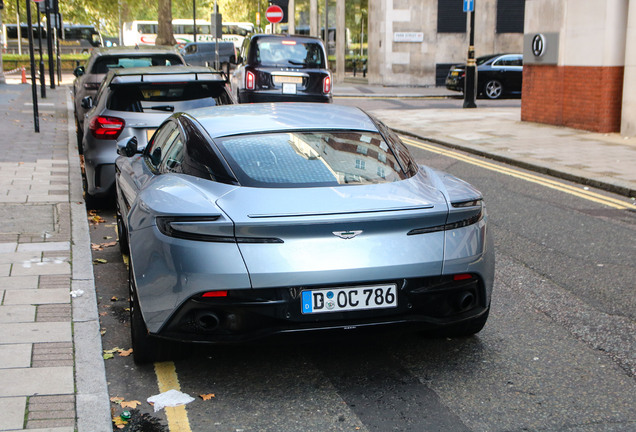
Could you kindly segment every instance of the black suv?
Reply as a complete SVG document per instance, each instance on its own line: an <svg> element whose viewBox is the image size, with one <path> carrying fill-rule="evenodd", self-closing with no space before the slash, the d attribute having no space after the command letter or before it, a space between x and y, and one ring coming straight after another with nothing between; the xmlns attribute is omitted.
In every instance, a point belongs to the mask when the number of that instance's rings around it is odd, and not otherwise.
<svg viewBox="0 0 636 432"><path fill-rule="evenodd" d="M332 77L327 64L327 58L323 43L320 39L308 36L260 34L255 34L245 38L240 51L237 67L232 76L232 90L237 97L240 103L294 101L317 102L332 102Z"/></svg>

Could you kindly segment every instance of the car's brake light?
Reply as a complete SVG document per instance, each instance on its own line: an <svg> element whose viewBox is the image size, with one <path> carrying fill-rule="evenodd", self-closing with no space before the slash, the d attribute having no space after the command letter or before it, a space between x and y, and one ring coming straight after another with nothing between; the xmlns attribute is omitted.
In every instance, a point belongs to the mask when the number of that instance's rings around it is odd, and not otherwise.
<svg viewBox="0 0 636 432"><path fill-rule="evenodd" d="M123 119L114 117L102 116L95 116L90 120L89 127L90 132L95 138L102 139L117 139L123 130L125 123Z"/></svg>
<svg viewBox="0 0 636 432"><path fill-rule="evenodd" d="M323 93L326 94L330 93L331 91L331 76L326 76L323 80Z"/></svg>
<svg viewBox="0 0 636 432"><path fill-rule="evenodd" d="M223 243L283 243L283 240L277 238L255 237L235 237L233 231L233 226L223 219L220 215L191 217L185 216L160 216L156 218L157 229L163 234L167 236L188 240Z"/></svg>
<svg viewBox="0 0 636 432"><path fill-rule="evenodd" d="M255 76L254 72L250 71L246 71L245 81L245 86L247 90L254 90L255 88Z"/></svg>
<svg viewBox="0 0 636 432"><path fill-rule="evenodd" d="M228 295L228 291L226 290L222 290L218 291L209 291L202 294L202 297L207 298L223 297L227 297Z"/></svg>
<svg viewBox="0 0 636 432"><path fill-rule="evenodd" d="M283 40L282 43L284 45L296 45L296 41L292 40Z"/></svg>

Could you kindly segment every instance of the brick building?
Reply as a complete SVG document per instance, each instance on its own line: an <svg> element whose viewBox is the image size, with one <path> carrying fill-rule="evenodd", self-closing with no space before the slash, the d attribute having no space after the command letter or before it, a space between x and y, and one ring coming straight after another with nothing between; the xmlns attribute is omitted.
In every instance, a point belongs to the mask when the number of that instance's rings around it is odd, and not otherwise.
<svg viewBox="0 0 636 432"><path fill-rule="evenodd" d="M566 126L598 132L620 132L626 136L636 136L636 15L636 0L475 0L475 56L507 52L524 52L522 120ZM467 17L462 8L463 0L369 0L368 77L370 84L426 86L443 85L449 65L465 62L468 45ZM533 50L543 47L543 51L535 55Z"/></svg>
<svg viewBox="0 0 636 432"><path fill-rule="evenodd" d="M525 20L522 120L565 126L599 132L620 132L628 137L636 135L636 32L636 2L627 0L533 0L526 3Z"/></svg>

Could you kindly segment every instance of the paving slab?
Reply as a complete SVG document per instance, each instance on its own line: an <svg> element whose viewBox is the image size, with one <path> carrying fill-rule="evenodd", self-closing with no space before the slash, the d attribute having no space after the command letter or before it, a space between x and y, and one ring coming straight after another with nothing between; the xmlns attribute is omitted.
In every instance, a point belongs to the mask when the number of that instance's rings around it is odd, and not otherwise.
<svg viewBox="0 0 636 432"><path fill-rule="evenodd" d="M71 268L69 262L59 261L44 261L46 262L34 263L25 263L12 265L11 276L45 275L60 275L71 274ZM0 275L4 275L2 265L0 265Z"/></svg>
<svg viewBox="0 0 636 432"><path fill-rule="evenodd" d="M0 286L8 290L23 289L37 289L39 282L39 276L34 275L32 276L16 276L10 277L8 276L0 277Z"/></svg>
<svg viewBox="0 0 636 432"><path fill-rule="evenodd" d="M30 305L53 304L66 304L70 303L70 287L68 288L55 288L47 289L25 290L6 290L4 301L4 305Z"/></svg>
<svg viewBox="0 0 636 432"><path fill-rule="evenodd" d="M74 390L73 367L67 367L18 368L12 369L0 369L0 380L3 384L0 388L0 397L30 396L35 394L44 395L73 394ZM24 411L21 416L24 417Z"/></svg>
<svg viewBox="0 0 636 432"><path fill-rule="evenodd" d="M25 397L2 397L0 400L0 405L2 405L2 415L0 415L0 430L4 431L22 429L24 424L24 412L26 408L27 398Z"/></svg>
<svg viewBox="0 0 636 432"><path fill-rule="evenodd" d="M36 310L35 306L31 305L2 305L0 308L0 324L5 323L34 322ZM4 363L0 361L0 365L4 367Z"/></svg>
<svg viewBox="0 0 636 432"><path fill-rule="evenodd" d="M40 243L27 243L18 245L17 252L35 251L47 251L66 250L70 250L70 242L42 242Z"/></svg>
<svg viewBox="0 0 636 432"><path fill-rule="evenodd" d="M32 344L7 344L5 345L0 345L0 363L3 368L27 368L31 366Z"/></svg>
<svg viewBox="0 0 636 432"><path fill-rule="evenodd" d="M71 322L37 322L33 323L14 323L0 324L0 344L17 344L47 342L65 342L72 341L71 326ZM3 382L1 378L0 382Z"/></svg>

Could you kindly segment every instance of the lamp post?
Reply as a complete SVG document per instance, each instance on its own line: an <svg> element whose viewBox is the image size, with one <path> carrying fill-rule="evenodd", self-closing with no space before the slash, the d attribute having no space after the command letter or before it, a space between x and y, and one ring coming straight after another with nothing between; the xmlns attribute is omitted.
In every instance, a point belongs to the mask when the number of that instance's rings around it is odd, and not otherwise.
<svg viewBox="0 0 636 432"><path fill-rule="evenodd" d="M469 35L469 45L467 58L465 80L464 99L463 108L476 108L475 100L476 92L476 69L474 43L475 11L474 13L475 4L475 0L464 0L464 11L469 13L470 28Z"/></svg>

